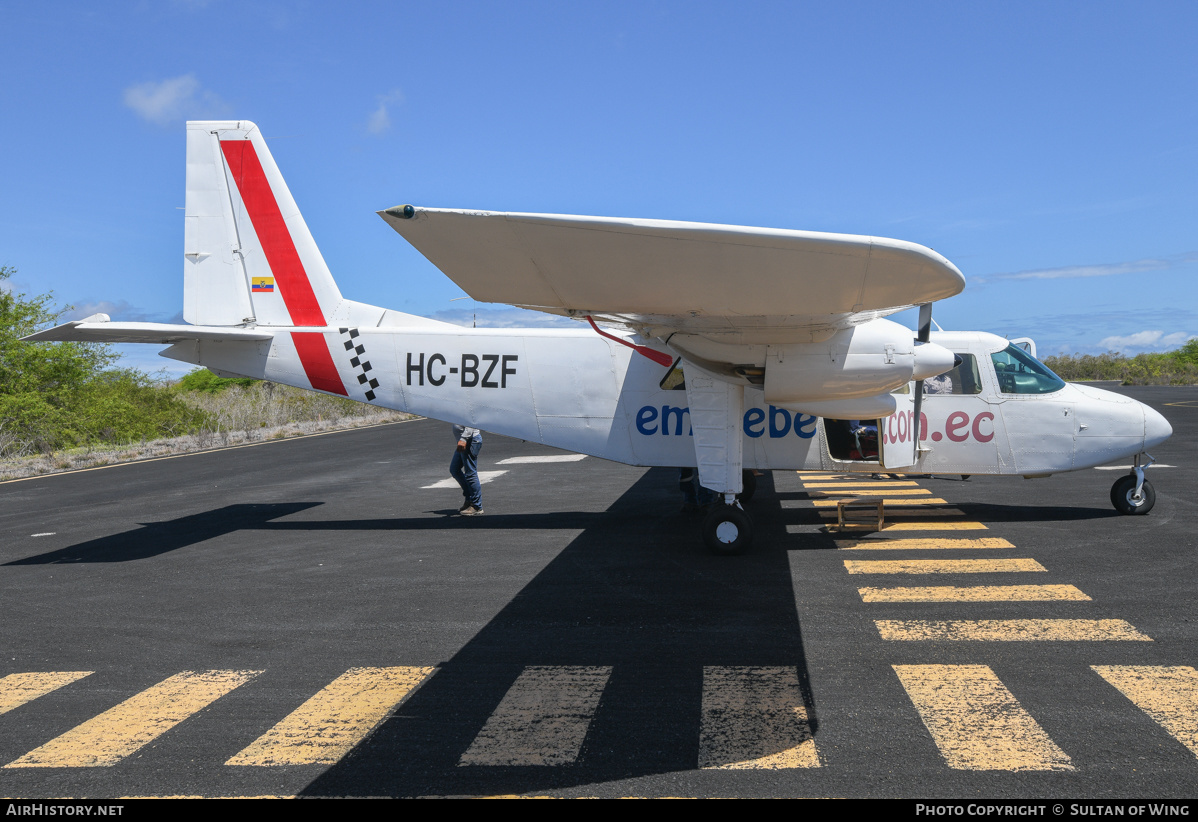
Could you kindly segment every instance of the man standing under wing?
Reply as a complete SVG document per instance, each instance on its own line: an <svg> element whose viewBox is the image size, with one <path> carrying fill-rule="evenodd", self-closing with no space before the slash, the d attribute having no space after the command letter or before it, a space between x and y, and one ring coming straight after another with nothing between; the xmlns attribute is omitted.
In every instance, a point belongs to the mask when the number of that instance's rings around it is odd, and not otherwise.
<svg viewBox="0 0 1198 822"><path fill-rule="evenodd" d="M477 459L482 447L482 436L480 430L454 424L453 429L457 443L455 452L451 461L450 472L453 477L461 486L465 500L458 511L463 517L484 514L481 498L481 486L477 471Z"/></svg>

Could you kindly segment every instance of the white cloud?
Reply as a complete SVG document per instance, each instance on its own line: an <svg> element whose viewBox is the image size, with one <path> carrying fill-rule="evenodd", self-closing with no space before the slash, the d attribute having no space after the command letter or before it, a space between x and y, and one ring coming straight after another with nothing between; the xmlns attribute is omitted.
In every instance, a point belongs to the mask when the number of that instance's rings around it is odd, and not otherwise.
<svg viewBox="0 0 1198 822"><path fill-rule="evenodd" d="M229 109L228 105L217 95L202 88L194 73L156 82L147 82L126 88L123 95L124 103L145 120L162 126L175 125L181 120L218 117L226 114Z"/></svg>
<svg viewBox="0 0 1198 822"><path fill-rule="evenodd" d="M380 135L388 131L391 126L389 107L403 103L404 97L400 90L396 89L377 98L378 102L377 108L369 115L366 127L368 132L375 135Z"/></svg>
<svg viewBox="0 0 1198 822"><path fill-rule="evenodd" d="M105 301L86 301L73 304L69 310L65 312L62 318L62 322L80 320L98 313L108 314L115 321L153 321L152 317L126 301L122 300L116 302L104 300Z"/></svg>
<svg viewBox="0 0 1198 822"><path fill-rule="evenodd" d="M179 324L184 322L181 310L169 317L159 312L148 312L124 300L112 301L87 301L73 303L62 317L61 322L80 320L98 313L108 314L113 322L158 322Z"/></svg>
<svg viewBox="0 0 1198 822"><path fill-rule="evenodd" d="M1159 330L1146 330L1123 336L1110 336L1099 341L1098 346L1104 350L1116 351L1122 353L1138 353L1146 351L1169 351L1179 347L1189 340L1198 338L1198 335L1181 332L1166 334Z"/></svg>
<svg viewBox="0 0 1198 822"><path fill-rule="evenodd" d="M1036 269L1017 272L1000 273L971 278L971 282L985 282L995 280L1010 280L1084 278L1109 276L1169 270L1198 260L1198 252L1190 252L1162 258L1150 258L1132 261L1069 266L1045 269Z"/></svg>

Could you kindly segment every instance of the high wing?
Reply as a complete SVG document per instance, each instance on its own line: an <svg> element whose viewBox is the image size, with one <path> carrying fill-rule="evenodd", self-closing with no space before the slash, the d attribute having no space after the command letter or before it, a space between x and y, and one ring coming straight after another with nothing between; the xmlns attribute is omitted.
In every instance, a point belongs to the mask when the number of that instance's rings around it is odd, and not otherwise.
<svg viewBox="0 0 1198 822"><path fill-rule="evenodd" d="M845 328L913 306L953 296L964 288L964 277L954 265L935 251L914 243L877 237L659 220L477 211L400 206L379 212L383 219L472 297L480 301L506 303L558 314L589 315L626 323L650 337L681 331L736 343L776 343L810 337L811 330Z"/></svg>

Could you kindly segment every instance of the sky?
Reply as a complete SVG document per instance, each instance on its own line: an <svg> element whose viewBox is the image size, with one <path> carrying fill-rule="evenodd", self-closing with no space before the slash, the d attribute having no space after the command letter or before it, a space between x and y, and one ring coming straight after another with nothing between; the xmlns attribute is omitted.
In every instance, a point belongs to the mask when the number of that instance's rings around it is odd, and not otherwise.
<svg viewBox="0 0 1198 822"><path fill-rule="evenodd" d="M73 319L103 310L115 320L181 321L185 120L246 118L258 124L345 297L402 311L483 326L553 323L535 312L475 303L373 213L394 204L682 220L884 236L922 243L950 258L967 277L965 292L934 306L939 325L1035 339L1040 354L1167 351L1198 335L1198 5L1192 2L821 3L571 2L258 2L251 0L80 3L0 1L0 41L6 68L0 93L0 265L14 267L16 290L53 294ZM146 370L186 371L148 346L122 346L125 363Z"/></svg>

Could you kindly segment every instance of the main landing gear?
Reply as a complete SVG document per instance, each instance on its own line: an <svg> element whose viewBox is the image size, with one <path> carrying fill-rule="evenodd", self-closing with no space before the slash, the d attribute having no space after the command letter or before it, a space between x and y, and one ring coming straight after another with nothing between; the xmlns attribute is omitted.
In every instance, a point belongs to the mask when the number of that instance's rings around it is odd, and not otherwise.
<svg viewBox="0 0 1198 822"><path fill-rule="evenodd" d="M1141 455L1136 456L1132 472L1116 480L1111 489L1110 496L1113 506L1121 513L1127 515L1146 515L1155 505L1155 492L1153 486L1144 476L1144 469L1156 461L1149 455L1144 454L1148 459L1147 465L1141 465Z"/></svg>
<svg viewBox="0 0 1198 822"><path fill-rule="evenodd" d="M705 517L702 524L702 534L704 542L713 553L720 555L734 555L744 553L752 541L752 521L737 501L732 504L716 504Z"/></svg>
<svg viewBox="0 0 1198 822"><path fill-rule="evenodd" d="M701 486L715 492L723 499L708 510L701 527L702 540L712 552L723 555L744 553L752 541L753 524L741 505L755 493L756 479L743 466L743 444L744 384L726 374L716 374L687 359L685 388L692 428L698 479Z"/></svg>
<svg viewBox="0 0 1198 822"><path fill-rule="evenodd" d="M712 506L704 518L701 530L704 543L714 553L720 555L736 555L744 553L752 543L753 529L752 520L742 505L752 498L756 490L756 477L754 472L746 469L742 473L742 490L732 503L718 503Z"/></svg>

